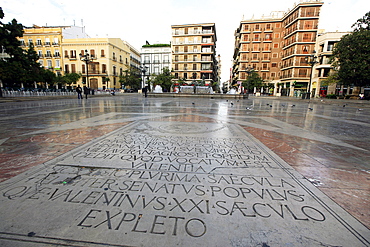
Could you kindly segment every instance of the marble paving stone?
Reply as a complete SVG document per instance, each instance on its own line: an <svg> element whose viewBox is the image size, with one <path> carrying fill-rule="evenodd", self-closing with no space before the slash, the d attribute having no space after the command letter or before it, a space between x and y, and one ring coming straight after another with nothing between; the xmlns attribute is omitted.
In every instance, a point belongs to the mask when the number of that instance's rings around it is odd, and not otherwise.
<svg viewBox="0 0 370 247"><path fill-rule="evenodd" d="M370 232L367 228L327 196L260 141L237 124L223 123L202 123L141 120L134 122L95 139L81 146L0 184L0 245L22 246L26 243L34 244L89 246L281 246L370 246Z"/></svg>

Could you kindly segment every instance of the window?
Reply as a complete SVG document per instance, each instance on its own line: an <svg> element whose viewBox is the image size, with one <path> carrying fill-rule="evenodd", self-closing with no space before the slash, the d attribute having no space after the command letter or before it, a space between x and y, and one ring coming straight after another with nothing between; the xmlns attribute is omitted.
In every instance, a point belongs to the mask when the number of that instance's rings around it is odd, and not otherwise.
<svg viewBox="0 0 370 247"><path fill-rule="evenodd" d="M60 68L60 60L55 60L55 68Z"/></svg>
<svg viewBox="0 0 370 247"><path fill-rule="evenodd" d="M253 44L253 51L259 51L259 45L257 44Z"/></svg>
<svg viewBox="0 0 370 247"><path fill-rule="evenodd" d="M92 49L90 51L90 55L93 59L95 56L95 51L96 50Z"/></svg>
<svg viewBox="0 0 370 247"><path fill-rule="evenodd" d="M193 70L197 70L197 64L193 64Z"/></svg>
<svg viewBox="0 0 370 247"><path fill-rule="evenodd" d="M107 70L106 67L107 69L106 64L102 64L102 73L107 73Z"/></svg>
<svg viewBox="0 0 370 247"><path fill-rule="evenodd" d="M43 57L41 49L40 51L39 49L38 54L39 58Z"/></svg>
<svg viewBox="0 0 370 247"><path fill-rule="evenodd" d="M246 44L242 44L242 51L248 51L248 45Z"/></svg>
<svg viewBox="0 0 370 247"><path fill-rule="evenodd" d="M42 44L41 39L37 39L36 44L37 46L41 46Z"/></svg>
<svg viewBox="0 0 370 247"><path fill-rule="evenodd" d="M184 78L187 79L187 73L184 73Z"/></svg>
<svg viewBox="0 0 370 247"><path fill-rule="evenodd" d="M73 64L72 63L71 68L72 73L76 73L76 66L77 65Z"/></svg>
<svg viewBox="0 0 370 247"><path fill-rule="evenodd" d="M266 44L264 44L264 51L269 51L270 49L270 44L268 43Z"/></svg>
<svg viewBox="0 0 370 247"><path fill-rule="evenodd" d="M82 64L82 73L86 73L86 71L85 68L86 70L85 64Z"/></svg>
<svg viewBox="0 0 370 247"><path fill-rule="evenodd" d="M101 53L101 57L105 57L105 52L102 48Z"/></svg>
<svg viewBox="0 0 370 247"><path fill-rule="evenodd" d="M197 55L193 55L193 61L197 61Z"/></svg>
<svg viewBox="0 0 370 247"><path fill-rule="evenodd" d="M272 56L274 58L278 58L278 53L273 53Z"/></svg>
<svg viewBox="0 0 370 247"><path fill-rule="evenodd" d="M276 68L277 67L277 63L273 63L272 62L271 67Z"/></svg>
<svg viewBox="0 0 370 247"><path fill-rule="evenodd" d="M60 57L60 53L59 50L55 50L55 57Z"/></svg>
<svg viewBox="0 0 370 247"><path fill-rule="evenodd" d="M304 29L313 29L313 21L311 20L306 20L304 23Z"/></svg>
<svg viewBox="0 0 370 247"><path fill-rule="evenodd" d="M70 58L76 58L76 50L70 50Z"/></svg>
<svg viewBox="0 0 370 247"><path fill-rule="evenodd" d="M43 65L43 60L40 60L39 63L42 68L44 64Z"/></svg>
<svg viewBox="0 0 370 247"><path fill-rule="evenodd" d="M24 39L22 39L20 40L21 46L25 46L25 42Z"/></svg>
<svg viewBox="0 0 370 247"><path fill-rule="evenodd" d="M276 23L275 26L275 28L280 28L281 27L281 23Z"/></svg>
<svg viewBox="0 0 370 247"><path fill-rule="evenodd" d="M67 63L65 66L65 73L69 73L69 65Z"/></svg>
<svg viewBox="0 0 370 247"><path fill-rule="evenodd" d="M266 30L271 30L271 24L266 24Z"/></svg>
<svg viewBox="0 0 370 247"><path fill-rule="evenodd" d="M327 52L328 51L333 51L334 46L335 42L328 42Z"/></svg>
<svg viewBox="0 0 370 247"><path fill-rule="evenodd" d="M31 39L28 40L29 45L31 45L32 44L33 46L33 40Z"/></svg>
<svg viewBox="0 0 370 247"><path fill-rule="evenodd" d="M47 60L47 66L48 68L52 68L52 60Z"/></svg>
<svg viewBox="0 0 370 247"><path fill-rule="evenodd" d="M255 34L254 37L254 41L259 41L260 39L260 35L259 34Z"/></svg>
<svg viewBox="0 0 370 247"><path fill-rule="evenodd" d="M50 38L45 38L45 44L46 46L50 46Z"/></svg>
<svg viewBox="0 0 370 247"><path fill-rule="evenodd" d="M255 25L255 30L260 30L260 25L258 24Z"/></svg>
<svg viewBox="0 0 370 247"><path fill-rule="evenodd" d="M198 52L197 46L194 46L193 48L193 52Z"/></svg>
<svg viewBox="0 0 370 247"><path fill-rule="evenodd" d="M312 35L311 33L304 33L303 36L303 42L311 42L312 40L311 41Z"/></svg>
<svg viewBox="0 0 370 247"><path fill-rule="evenodd" d="M46 52L46 57L51 57L51 52L52 51L48 50Z"/></svg>
<svg viewBox="0 0 370 247"><path fill-rule="evenodd" d="M275 33L274 36L274 38L280 38L280 33Z"/></svg>
<svg viewBox="0 0 370 247"><path fill-rule="evenodd" d="M243 35L243 41L248 41L249 39L249 35Z"/></svg>
<svg viewBox="0 0 370 247"><path fill-rule="evenodd" d="M244 25L244 30L247 31L249 30L249 25Z"/></svg>
<svg viewBox="0 0 370 247"><path fill-rule="evenodd" d="M58 45L59 43L59 42L58 38L54 38L53 46L54 45Z"/></svg>
<svg viewBox="0 0 370 247"><path fill-rule="evenodd" d="M154 72L155 74L159 74L159 67L154 67Z"/></svg>

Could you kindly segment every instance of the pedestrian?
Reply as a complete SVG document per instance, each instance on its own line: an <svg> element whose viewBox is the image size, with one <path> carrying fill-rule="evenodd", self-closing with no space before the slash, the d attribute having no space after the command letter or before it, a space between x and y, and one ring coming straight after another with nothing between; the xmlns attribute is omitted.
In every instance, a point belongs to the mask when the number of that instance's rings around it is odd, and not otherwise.
<svg viewBox="0 0 370 247"><path fill-rule="evenodd" d="M85 85L83 88L84 95L85 93L85 97L87 100L89 92L89 87L88 89Z"/></svg>
<svg viewBox="0 0 370 247"><path fill-rule="evenodd" d="M78 99L82 99L83 98L82 95L82 89L79 84L78 87L77 86L76 91L78 95Z"/></svg>
<svg viewBox="0 0 370 247"><path fill-rule="evenodd" d="M148 88L146 85L143 89L144 93L144 96L147 97Z"/></svg>

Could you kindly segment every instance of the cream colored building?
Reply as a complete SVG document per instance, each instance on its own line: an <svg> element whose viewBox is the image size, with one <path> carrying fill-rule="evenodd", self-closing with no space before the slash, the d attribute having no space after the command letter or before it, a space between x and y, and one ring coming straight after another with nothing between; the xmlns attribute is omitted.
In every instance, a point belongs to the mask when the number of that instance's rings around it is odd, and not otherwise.
<svg viewBox="0 0 370 247"><path fill-rule="evenodd" d="M82 73L82 79L77 83L71 86L86 85L92 89L98 90L115 89L121 88L119 81L119 76L123 74L125 70L129 70L130 66L130 50L127 44L119 38L88 38L84 39L64 39L62 45L64 65L63 69L64 73ZM80 59L80 55L86 55L86 50L89 55L91 62L89 62L87 68L85 62ZM109 81L105 80L109 77ZM86 81L88 76L88 82Z"/></svg>
<svg viewBox="0 0 370 247"><path fill-rule="evenodd" d="M347 86L341 86L337 88L336 84L326 86L322 86L322 81L326 79L334 69L331 64L331 58L335 44L339 42L344 35L349 34L348 32L324 32L324 30L320 30L317 39L315 50L318 58L316 63L313 68L314 70L312 74L311 85L312 91L314 92L313 97L318 97L323 96L329 94L340 94L340 90L346 94L352 94L354 89Z"/></svg>
<svg viewBox="0 0 370 247"><path fill-rule="evenodd" d="M78 38L88 38L88 35L84 32L84 28L75 26L48 26L44 27L33 25L33 27L25 27L23 37L19 38L22 48L27 49L32 43L35 50L39 57L39 62L44 68L49 69L53 71L58 75L63 75L64 73L62 68L64 67L62 53L62 47L61 47L63 39Z"/></svg>
<svg viewBox="0 0 370 247"><path fill-rule="evenodd" d="M73 87L86 85L95 90L119 89L121 86L119 82L119 77L125 70L129 70L130 66L137 68L140 66L140 53L126 42L118 38L91 38L84 32L84 28L75 26L65 26L43 27L34 25L33 27L25 27L23 37L19 38L22 48L27 49L31 43L39 57L39 61L41 65L59 75L63 75L74 72L82 74L82 77L78 83L70 85ZM80 55L86 55L86 50L90 57L91 62L86 67L86 62L82 61Z"/></svg>
<svg viewBox="0 0 370 247"><path fill-rule="evenodd" d="M174 80L184 79L187 84L191 84L195 81L205 81L206 84L211 84L218 81L216 53L216 42L217 40L215 23L204 23L200 24L176 25L171 25L172 31L172 40L171 44L172 48L172 67L175 78Z"/></svg>

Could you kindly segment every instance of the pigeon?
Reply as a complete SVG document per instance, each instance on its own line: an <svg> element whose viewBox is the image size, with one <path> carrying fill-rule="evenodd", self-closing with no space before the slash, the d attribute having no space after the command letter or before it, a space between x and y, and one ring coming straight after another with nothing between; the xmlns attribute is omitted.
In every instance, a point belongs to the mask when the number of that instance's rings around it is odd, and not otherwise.
<svg viewBox="0 0 370 247"><path fill-rule="evenodd" d="M358 111L362 111L364 109L358 109Z"/></svg>
<svg viewBox="0 0 370 247"><path fill-rule="evenodd" d="M272 105L269 106L272 107Z"/></svg>
<svg viewBox="0 0 370 247"><path fill-rule="evenodd" d="M268 106L269 106L269 104L265 104Z"/></svg>
<svg viewBox="0 0 370 247"><path fill-rule="evenodd" d="M231 103L232 107L234 104L232 101Z"/></svg>
<svg viewBox="0 0 370 247"><path fill-rule="evenodd" d="M346 105L343 105L344 108Z"/></svg>
<svg viewBox="0 0 370 247"><path fill-rule="evenodd" d="M196 105L194 104L196 103L192 102L193 105Z"/></svg>
<svg viewBox="0 0 370 247"><path fill-rule="evenodd" d="M225 101L228 102L228 100Z"/></svg>
<svg viewBox="0 0 370 247"><path fill-rule="evenodd" d="M282 107L285 107L285 104L282 104Z"/></svg>
<svg viewBox="0 0 370 247"><path fill-rule="evenodd" d="M314 109L312 108L307 108L312 111Z"/></svg>

